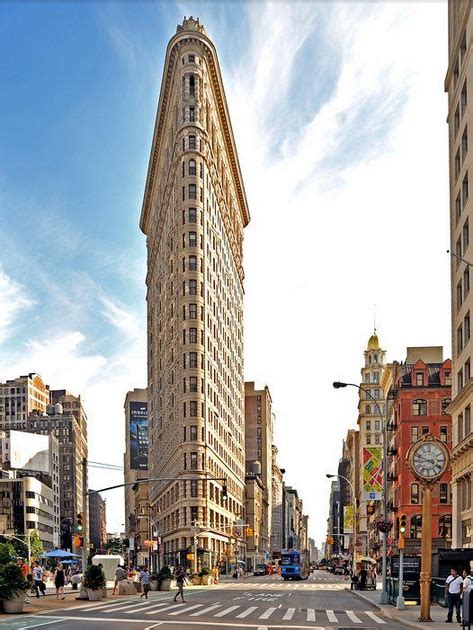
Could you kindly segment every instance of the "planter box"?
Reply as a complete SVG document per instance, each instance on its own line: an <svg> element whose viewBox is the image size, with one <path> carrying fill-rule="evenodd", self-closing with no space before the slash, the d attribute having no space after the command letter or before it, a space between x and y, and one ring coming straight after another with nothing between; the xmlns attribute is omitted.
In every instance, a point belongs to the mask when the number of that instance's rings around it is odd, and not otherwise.
<svg viewBox="0 0 473 630"><path fill-rule="evenodd" d="M22 613L26 596L26 592L24 592L10 600L3 600L3 611L10 614L13 613Z"/></svg>
<svg viewBox="0 0 473 630"><path fill-rule="evenodd" d="M158 591L159 589L159 584L158 580L152 580L150 581L151 587L151 591Z"/></svg>
<svg viewBox="0 0 473 630"><path fill-rule="evenodd" d="M170 591L171 587L171 584L172 580L170 579L164 579L160 584L160 591Z"/></svg>
<svg viewBox="0 0 473 630"><path fill-rule="evenodd" d="M213 583L213 576L211 575L203 575L201 579L201 584L204 585L212 585Z"/></svg>
<svg viewBox="0 0 473 630"><path fill-rule="evenodd" d="M192 584L195 585L201 585L201 578L199 577L195 577L193 578L192 579Z"/></svg>
<svg viewBox="0 0 473 630"><path fill-rule="evenodd" d="M100 601L102 598L103 594L103 590L101 589L96 590L94 589L87 589L88 597L89 597L89 601Z"/></svg>

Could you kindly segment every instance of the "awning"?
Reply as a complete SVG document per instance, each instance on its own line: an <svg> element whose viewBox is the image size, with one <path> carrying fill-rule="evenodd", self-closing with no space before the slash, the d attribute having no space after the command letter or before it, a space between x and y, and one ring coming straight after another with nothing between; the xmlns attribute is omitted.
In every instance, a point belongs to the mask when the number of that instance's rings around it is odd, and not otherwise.
<svg viewBox="0 0 473 630"><path fill-rule="evenodd" d="M366 556L362 556L364 557L359 557L357 558L357 562L364 562L374 564L376 564L376 560L373 558Z"/></svg>

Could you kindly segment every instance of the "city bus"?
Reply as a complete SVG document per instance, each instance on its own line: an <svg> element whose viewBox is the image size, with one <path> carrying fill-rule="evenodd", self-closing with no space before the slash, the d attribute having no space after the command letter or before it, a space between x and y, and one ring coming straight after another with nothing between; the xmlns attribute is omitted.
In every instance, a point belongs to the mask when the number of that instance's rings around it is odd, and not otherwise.
<svg viewBox="0 0 473 630"><path fill-rule="evenodd" d="M307 551L285 550L281 554L281 574L284 580L294 579L297 580L308 579L309 575L309 555Z"/></svg>

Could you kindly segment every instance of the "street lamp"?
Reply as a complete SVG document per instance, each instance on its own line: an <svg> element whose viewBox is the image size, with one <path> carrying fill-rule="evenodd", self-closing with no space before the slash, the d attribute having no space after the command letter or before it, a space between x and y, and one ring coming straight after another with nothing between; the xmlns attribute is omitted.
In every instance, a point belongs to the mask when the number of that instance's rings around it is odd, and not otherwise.
<svg viewBox="0 0 473 630"><path fill-rule="evenodd" d="M357 523L356 519L357 511L356 499L355 490L353 485L351 481L346 477L342 475L336 474L328 474L327 472L326 476L328 479L337 477L346 481L349 485L351 489L353 498L353 507L354 511L353 516L353 550L352 565L353 577L356 572L356 539Z"/></svg>
<svg viewBox="0 0 473 630"><path fill-rule="evenodd" d="M378 403L369 390L363 388L359 385L354 383L350 383L335 381L332 386L336 389L344 388L349 386L357 388L360 392L364 392L373 402L381 421L382 426L383 444L383 458L382 462L383 480L383 496L382 500L383 520L387 521L387 420L382 413ZM389 603L389 598L387 590L387 532L383 532L382 561L382 589L380 603L385 604Z"/></svg>

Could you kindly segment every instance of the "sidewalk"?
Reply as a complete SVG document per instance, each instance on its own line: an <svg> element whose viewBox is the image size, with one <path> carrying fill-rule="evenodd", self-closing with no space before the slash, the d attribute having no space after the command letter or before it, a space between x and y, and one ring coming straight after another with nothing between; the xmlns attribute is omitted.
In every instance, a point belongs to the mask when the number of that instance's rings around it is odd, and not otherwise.
<svg viewBox="0 0 473 630"><path fill-rule="evenodd" d="M376 606L386 617L410 627L414 627L418 629L424 625L417 620L420 613L420 605L407 606L405 610L397 610L394 605L389 604L385 605L380 603L381 591L354 591L353 589L352 593L357 597ZM428 623L427 628L434 630L450 626L445 626L445 622L447 615L447 609L437 605L431 605L431 618L433 623ZM452 626L460 627L455 621Z"/></svg>

